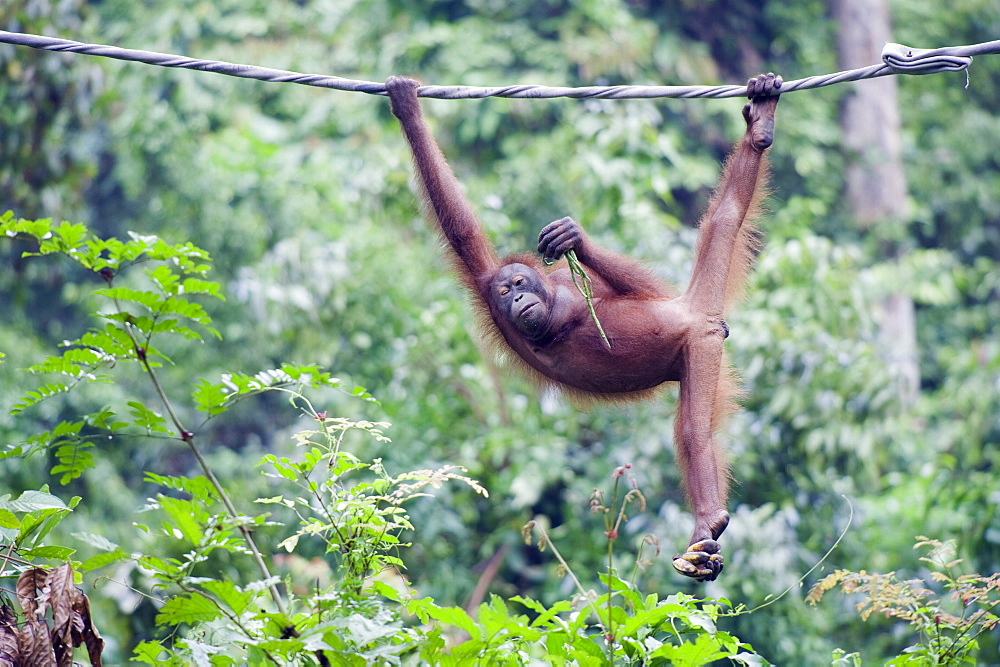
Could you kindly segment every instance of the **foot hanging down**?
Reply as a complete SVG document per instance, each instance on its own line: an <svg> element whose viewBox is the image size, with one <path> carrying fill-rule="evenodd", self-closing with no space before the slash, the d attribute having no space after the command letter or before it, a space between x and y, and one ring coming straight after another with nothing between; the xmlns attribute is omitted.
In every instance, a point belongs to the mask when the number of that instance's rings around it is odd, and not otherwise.
<svg viewBox="0 0 1000 667"><path fill-rule="evenodd" d="M724 567L724 559L720 552L721 548L718 542L712 539L705 539L693 543L687 547L687 552L675 556L673 562L674 569L681 574L692 578L698 581L714 581L721 573Z"/></svg>

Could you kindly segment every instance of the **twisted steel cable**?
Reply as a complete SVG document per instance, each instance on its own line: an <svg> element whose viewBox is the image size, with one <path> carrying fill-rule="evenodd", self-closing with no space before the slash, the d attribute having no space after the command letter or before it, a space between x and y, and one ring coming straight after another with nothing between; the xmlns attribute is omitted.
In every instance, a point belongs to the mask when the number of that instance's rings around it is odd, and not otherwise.
<svg viewBox="0 0 1000 667"><path fill-rule="evenodd" d="M50 51L78 53L161 66L205 71L268 82L291 83L385 96L386 91L383 83L324 75L310 74L228 62L197 59L183 56L79 42L58 38L4 31L0 31L0 42ZM427 85L419 87L418 96L441 99L463 99L493 97L516 98L553 98L557 97L615 99L668 98L720 98L739 97L747 94L744 84L713 86L645 86L629 85L573 87L553 87L538 85L516 85L489 87ZM979 44L931 49L916 49L893 43L886 44L882 53L882 63L862 68L784 82L780 90L782 94L845 82L898 74L928 74L966 70L971 65L973 56L1000 53L1000 40Z"/></svg>

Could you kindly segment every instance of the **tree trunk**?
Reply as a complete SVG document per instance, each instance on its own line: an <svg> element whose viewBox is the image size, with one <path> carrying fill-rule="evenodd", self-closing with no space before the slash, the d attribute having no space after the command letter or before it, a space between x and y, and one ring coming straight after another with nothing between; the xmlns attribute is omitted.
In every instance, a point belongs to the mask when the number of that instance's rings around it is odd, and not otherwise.
<svg viewBox="0 0 1000 667"><path fill-rule="evenodd" d="M859 224L882 239L898 238L893 229L905 223L906 186L901 154L901 139L896 77L888 76L855 84L845 100L841 114L841 124L847 161L845 198ZM838 25L839 66L844 70L862 67L879 62L883 45L891 40L889 0L830 0L832 16ZM900 394L906 403L912 403L919 388L919 367L916 343L914 308L912 297L897 292L884 299L880 320L880 336L884 352L898 377ZM898 261L898 252L890 241L882 244L882 259L887 262Z"/></svg>

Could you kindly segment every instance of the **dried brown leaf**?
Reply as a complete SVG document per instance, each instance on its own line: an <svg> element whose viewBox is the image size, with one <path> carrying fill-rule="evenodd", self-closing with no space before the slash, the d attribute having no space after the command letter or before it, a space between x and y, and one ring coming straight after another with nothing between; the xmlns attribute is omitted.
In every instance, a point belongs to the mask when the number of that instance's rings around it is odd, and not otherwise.
<svg viewBox="0 0 1000 667"><path fill-rule="evenodd" d="M92 666L101 667L104 642L93 623L88 598L74 585L74 572L68 563L52 569L32 568L22 573L16 585L16 593L25 616L25 625L18 631L17 616L9 606L0 606L0 667L71 667L73 663L73 650L85 644ZM53 629L49 628L44 619L48 608L52 610Z"/></svg>
<svg viewBox="0 0 1000 667"><path fill-rule="evenodd" d="M61 667L69 667L72 663L74 614L73 610L75 599L80 594L73 584L73 571L68 563L49 571L44 585L53 614L52 643L57 663Z"/></svg>
<svg viewBox="0 0 1000 667"><path fill-rule="evenodd" d="M16 585L16 592L19 602L26 617L32 620L44 614L45 610L44 595L40 600L39 593L43 588L48 572L42 568L31 568L21 574Z"/></svg>
<svg viewBox="0 0 1000 667"><path fill-rule="evenodd" d="M0 607L0 667L71 667L73 663L73 650L85 644L92 666L101 667L104 642L93 623L88 598L74 585L74 572L68 563L52 569L32 568L21 574L16 585L16 592L25 615L25 626L18 632L16 628L16 616L11 609L9 621L6 615L7 607ZM49 607L52 611L53 629L49 628L43 620ZM10 649L5 638L11 633L17 642ZM5 652L12 652L12 658L5 662ZM7 633L8 625L12 630Z"/></svg>
<svg viewBox="0 0 1000 667"><path fill-rule="evenodd" d="M0 609L0 667L16 667L20 661L20 652L18 643L17 617L13 608L4 604Z"/></svg>
<svg viewBox="0 0 1000 667"><path fill-rule="evenodd" d="M55 656L48 627L35 619L29 618L19 633L19 642L22 664L34 667L57 667Z"/></svg>
<svg viewBox="0 0 1000 667"><path fill-rule="evenodd" d="M104 642L99 632L93 624L90 609L89 598L81 593L74 607L75 615L80 622L80 635L87 649L89 658L93 667L101 667ZM75 645L80 645L79 639Z"/></svg>
<svg viewBox="0 0 1000 667"><path fill-rule="evenodd" d="M53 623L52 640L58 667L68 667L72 665L73 649L78 646L86 645L92 665L101 665L101 654L104 642L99 633L93 625L90 610L89 599L74 585L74 573L69 564L64 564L50 572L46 582L46 587L53 613Z"/></svg>

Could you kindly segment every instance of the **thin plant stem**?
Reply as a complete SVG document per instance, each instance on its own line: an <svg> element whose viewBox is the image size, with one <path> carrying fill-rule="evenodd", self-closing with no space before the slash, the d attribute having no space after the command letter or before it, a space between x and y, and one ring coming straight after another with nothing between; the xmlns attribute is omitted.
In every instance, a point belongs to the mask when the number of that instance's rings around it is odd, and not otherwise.
<svg viewBox="0 0 1000 667"><path fill-rule="evenodd" d="M142 364L155 390L180 437L188 446L206 477L212 485L241 534L251 553L253 559L264 579L269 581L273 578L269 569L248 528L239 521L239 514L225 489L221 484L194 441L194 434L186 430L175 412L152 367L148 360L146 349L140 344L130 323L126 322L124 328L132 343L138 359ZM287 611L277 586L273 582L268 584L269 590L278 612L282 617L287 617ZM124 312L119 302L115 299L116 310Z"/></svg>
<svg viewBox="0 0 1000 667"><path fill-rule="evenodd" d="M817 562L793 584L777 596L751 609L745 609L728 613L723 615L730 616L736 616L753 613L771 605L777 602L794 589L799 587L808 576L818 568L833 552L846 535L852 523L854 514L853 507L847 499L846 496L842 496L847 503L850 511L847 523L837 539L818 562Z"/></svg>
<svg viewBox="0 0 1000 667"><path fill-rule="evenodd" d="M540 532L545 541L545 544L551 549L553 554L572 580L581 597L587 600L588 605L594 613L600 623L600 612L595 605L591 595L585 590L566 560L564 559L545 529L534 522L531 522L536 529Z"/></svg>
<svg viewBox="0 0 1000 667"><path fill-rule="evenodd" d="M614 665L614 645L615 637L613 623L612 606L613 588L612 579L614 575L613 558L614 543L617 537L617 520L613 523L609 522L606 515L605 521L607 544L607 631L606 641L608 648L608 654L609 664ZM615 477L612 495L611 509L613 510L617 502L617 496L621 477ZM623 501L621 511L624 512L624 503Z"/></svg>

